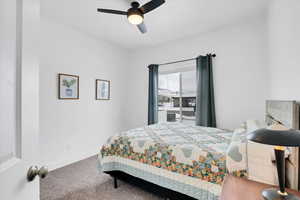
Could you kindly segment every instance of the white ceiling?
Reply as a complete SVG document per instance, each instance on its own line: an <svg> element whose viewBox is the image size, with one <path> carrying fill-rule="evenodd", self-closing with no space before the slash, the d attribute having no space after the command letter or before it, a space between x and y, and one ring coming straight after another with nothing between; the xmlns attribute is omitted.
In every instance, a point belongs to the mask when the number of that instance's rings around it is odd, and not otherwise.
<svg viewBox="0 0 300 200"><path fill-rule="evenodd" d="M148 29L148 33L143 35L132 25L127 21L126 16L122 16L99 13L95 12L97 8L104 8L124 10L128 10L131 0L42 0L41 7L41 13L43 17L49 18L58 22L70 25L82 31L95 36L112 42L126 48L137 48L151 45L155 45L169 41L183 38L189 36L193 36L202 32L206 32L226 25L235 23L259 15L264 11L268 4L269 0L166 0L166 3L162 6L150 13L146 14L145 21ZM142 4L150 0L140 0L139 2Z"/></svg>

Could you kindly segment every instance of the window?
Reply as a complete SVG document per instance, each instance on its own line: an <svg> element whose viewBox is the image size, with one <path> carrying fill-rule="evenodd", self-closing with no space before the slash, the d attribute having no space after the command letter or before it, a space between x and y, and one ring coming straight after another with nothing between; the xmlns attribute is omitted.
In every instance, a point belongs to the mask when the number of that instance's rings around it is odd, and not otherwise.
<svg viewBox="0 0 300 200"><path fill-rule="evenodd" d="M184 70L180 69L170 72L159 72L159 78L158 101L158 122L174 122L193 123L193 125L195 121L196 101L196 74L194 68L190 69L186 69Z"/></svg>

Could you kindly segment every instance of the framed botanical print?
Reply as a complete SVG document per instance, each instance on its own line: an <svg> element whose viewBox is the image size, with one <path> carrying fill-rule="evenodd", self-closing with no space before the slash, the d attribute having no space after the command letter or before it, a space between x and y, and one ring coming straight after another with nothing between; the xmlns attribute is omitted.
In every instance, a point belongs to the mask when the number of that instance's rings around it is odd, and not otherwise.
<svg viewBox="0 0 300 200"><path fill-rule="evenodd" d="M63 100L75 100L79 99L79 76L75 75L65 74L60 74L62 73L58 74L58 99Z"/></svg>
<svg viewBox="0 0 300 200"><path fill-rule="evenodd" d="M96 82L96 100L110 100L110 81L106 80L97 79Z"/></svg>

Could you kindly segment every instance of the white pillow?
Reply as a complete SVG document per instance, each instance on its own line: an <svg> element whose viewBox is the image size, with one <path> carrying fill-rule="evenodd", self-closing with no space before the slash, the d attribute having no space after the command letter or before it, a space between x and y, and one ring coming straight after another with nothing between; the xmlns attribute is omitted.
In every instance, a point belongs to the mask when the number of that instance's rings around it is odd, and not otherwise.
<svg viewBox="0 0 300 200"><path fill-rule="evenodd" d="M258 129L265 128L267 127L266 123L262 122L258 120L248 120L246 121L246 125L247 133L248 133L252 132Z"/></svg>
<svg viewBox="0 0 300 200"><path fill-rule="evenodd" d="M246 133L246 129L244 128L239 128L235 129L232 137L231 142L227 150L227 155L226 162L227 170L231 173L237 171L243 170L247 170L247 152L246 150L247 146Z"/></svg>

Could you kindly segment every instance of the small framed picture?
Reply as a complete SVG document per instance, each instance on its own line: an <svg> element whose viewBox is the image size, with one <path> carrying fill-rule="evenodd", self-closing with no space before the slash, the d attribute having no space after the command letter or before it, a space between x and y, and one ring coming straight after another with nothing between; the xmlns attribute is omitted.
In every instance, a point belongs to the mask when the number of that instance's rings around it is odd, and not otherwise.
<svg viewBox="0 0 300 200"><path fill-rule="evenodd" d="M96 100L110 100L110 81L106 80L97 79L96 82Z"/></svg>
<svg viewBox="0 0 300 200"><path fill-rule="evenodd" d="M79 99L79 76L66 74L60 74L62 73L58 74L58 99L63 100L75 100Z"/></svg>

